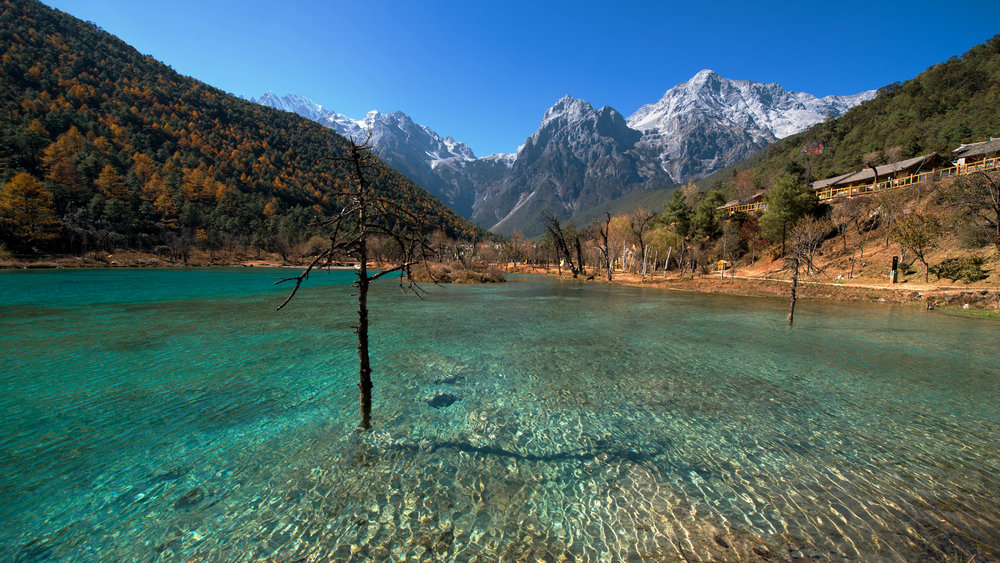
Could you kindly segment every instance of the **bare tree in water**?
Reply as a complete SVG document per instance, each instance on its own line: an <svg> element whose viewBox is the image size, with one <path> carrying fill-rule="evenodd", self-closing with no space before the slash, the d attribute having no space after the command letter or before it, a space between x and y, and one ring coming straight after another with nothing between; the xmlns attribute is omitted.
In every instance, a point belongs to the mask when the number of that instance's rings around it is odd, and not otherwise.
<svg viewBox="0 0 1000 563"><path fill-rule="evenodd" d="M800 273L804 270L806 274L818 273L821 271L813 262L812 258L817 246L821 242L832 227L827 223L810 218L803 220L792 229L791 240L792 244L784 259L785 265L782 269L792 271L792 282L790 294L790 305L787 319L788 325L792 326L797 296L797 289Z"/></svg>
<svg viewBox="0 0 1000 563"><path fill-rule="evenodd" d="M334 261L347 257L357 262L355 286L358 291L358 323L357 327L359 367L360 411L359 432L371 428L372 386L368 334L369 325L368 308L368 291L371 283L394 272L400 272L399 284L402 291L419 290L410 277L411 267L421 262L430 250L426 235L428 229L422 217L400 203L378 194L366 175L375 158L370 133L362 143L349 139L345 155L331 158L346 168L353 180L337 194L344 207L331 217L323 220L321 224L329 233L330 243L299 275L282 279L275 283L295 281L295 285L286 299L277 309L281 310L291 301L302 284L314 269L330 266ZM369 242L376 237L385 237L394 241L399 248L394 261L374 273L370 271Z"/></svg>

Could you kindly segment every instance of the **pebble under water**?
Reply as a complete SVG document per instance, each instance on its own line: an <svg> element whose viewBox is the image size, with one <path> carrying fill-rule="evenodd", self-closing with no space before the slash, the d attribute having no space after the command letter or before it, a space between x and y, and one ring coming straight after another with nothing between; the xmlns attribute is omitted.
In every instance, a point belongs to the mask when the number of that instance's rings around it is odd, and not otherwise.
<svg viewBox="0 0 1000 563"><path fill-rule="evenodd" d="M501 285L428 287L423 300L401 295L391 279L381 280L371 294L374 401L373 431L357 434L357 359L350 271L315 274L285 311L275 312L284 291L271 285L283 270L217 270L0 272L0 560L215 561L640 561L889 560L994 561L1000 558L1000 389L996 352L1000 323L895 307L800 301L794 328L785 326L786 301L700 295L521 276Z"/></svg>

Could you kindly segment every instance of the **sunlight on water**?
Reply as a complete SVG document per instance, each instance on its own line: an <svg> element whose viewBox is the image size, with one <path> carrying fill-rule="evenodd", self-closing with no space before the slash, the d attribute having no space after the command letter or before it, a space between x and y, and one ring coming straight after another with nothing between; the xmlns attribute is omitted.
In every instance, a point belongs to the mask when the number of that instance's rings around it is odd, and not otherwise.
<svg viewBox="0 0 1000 563"><path fill-rule="evenodd" d="M274 312L285 291L272 285L282 270L235 270L0 272L0 560L406 560L753 560L802 558L820 560L963 560L1000 557L1000 386L995 355L1000 323L897 308L801 301L794 329L784 325L785 302L645 290L522 277L498 286L431 287L424 300L404 296L386 279L373 293L374 432L357 436L357 360L349 271L317 274L284 312Z"/></svg>

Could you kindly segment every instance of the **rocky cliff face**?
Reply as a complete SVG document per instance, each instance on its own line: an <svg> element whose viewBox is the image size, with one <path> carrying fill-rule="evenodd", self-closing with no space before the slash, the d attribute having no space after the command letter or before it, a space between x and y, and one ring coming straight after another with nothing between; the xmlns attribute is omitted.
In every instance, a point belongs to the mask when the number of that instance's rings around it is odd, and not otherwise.
<svg viewBox="0 0 1000 563"><path fill-rule="evenodd" d="M558 101L545 114L539 129L524 142L509 170L501 180L480 191L476 199L472 220L498 233L509 234L518 229L530 237L542 233L542 226L539 220L541 212L551 210L562 217L666 179L656 170L644 167L642 158L634 149L642 134L628 127L623 116L610 107L595 109L585 101L566 96Z"/></svg>

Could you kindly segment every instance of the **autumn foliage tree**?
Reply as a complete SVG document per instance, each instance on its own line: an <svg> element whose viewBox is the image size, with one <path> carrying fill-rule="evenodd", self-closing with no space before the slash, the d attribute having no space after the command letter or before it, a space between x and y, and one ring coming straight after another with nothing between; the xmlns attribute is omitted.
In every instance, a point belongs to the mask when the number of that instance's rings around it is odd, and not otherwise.
<svg viewBox="0 0 1000 563"><path fill-rule="evenodd" d="M50 251L72 253L121 247L149 250L183 241L210 250L223 240L226 247L271 251L295 246L318 234L315 221L337 211L336 186L350 181L343 170L329 168L322 161L331 132L318 124L238 98L178 73L92 25L36 2L0 2L0 172L0 185L23 171L37 179L51 196L55 215L64 227L60 235L45 242ZM483 234L408 179L379 161L374 161L370 181L380 195L420 210L451 238L475 239Z"/></svg>
<svg viewBox="0 0 1000 563"><path fill-rule="evenodd" d="M54 211L52 194L43 188L40 182L29 174L21 172L17 174L0 189L0 221L13 244L30 248L35 245L56 239L59 234L59 224Z"/></svg>

